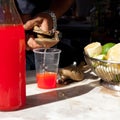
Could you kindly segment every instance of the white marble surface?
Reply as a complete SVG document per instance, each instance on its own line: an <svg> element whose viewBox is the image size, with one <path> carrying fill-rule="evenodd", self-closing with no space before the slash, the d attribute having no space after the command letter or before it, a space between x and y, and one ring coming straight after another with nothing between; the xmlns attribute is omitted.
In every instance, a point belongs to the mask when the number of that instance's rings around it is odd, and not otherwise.
<svg viewBox="0 0 120 120"><path fill-rule="evenodd" d="M55 89L41 89L37 88L35 77L35 72L29 71L31 72L27 72L27 88L26 86L27 94L27 102L25 108L24 108L20 110L9 112L0 112L0 120L115 120L120 120L120 93L115 91L110 90L105 88L100 85L100 80L90 72L86 72L85 74L85 78L83 81L70 84L71 85L63 86L59 86Z"/></svg>

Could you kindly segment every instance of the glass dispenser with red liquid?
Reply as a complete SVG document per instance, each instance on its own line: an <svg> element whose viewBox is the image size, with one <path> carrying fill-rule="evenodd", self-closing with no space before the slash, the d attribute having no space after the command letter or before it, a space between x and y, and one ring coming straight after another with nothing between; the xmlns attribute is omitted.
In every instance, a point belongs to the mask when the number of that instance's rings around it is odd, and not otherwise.
<svg viewBox="0 0 120 120"><path fill-rule="evenodd" d="M14 3L14 0L0 0L0 110L3 111L9 111L19 109L25 105L26 99L26 94L25 79L26 75L25 60L25 37L23 25L22 21L17 11L16 7Z"/></svg>

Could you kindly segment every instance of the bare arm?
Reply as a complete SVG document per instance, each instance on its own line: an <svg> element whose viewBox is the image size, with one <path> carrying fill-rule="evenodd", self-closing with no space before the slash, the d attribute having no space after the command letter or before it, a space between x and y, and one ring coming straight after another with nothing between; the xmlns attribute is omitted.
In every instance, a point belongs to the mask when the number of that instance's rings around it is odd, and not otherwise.
<svg viewBox="0 0 120 120"><path fill-rule="evenodd" d="M36 17L32 19L27 21L24 25L24 29L27 30L29 30L33 28L35 24L36 25L39 26L43 31L47 31L52 30L53 26L54 26L52 17L47 13L39 13ZM75 0L52 0L52 4L50 6L50 10L55 13L55 15L57 19L61 17L70 7L74 1ZM35 42L33 37L29 37L29 39L27 41L28 46L32 48L37 48L42 46L39 45Z"/></svg>
<svg viewBox="0 0 120 120"><path fill-rule="evenodd" d="M57 20L59 18L69 9L72 4L73 4L74 0L52 0L52 5L51 3L50 10L53 11L56 15Z"/></svg>

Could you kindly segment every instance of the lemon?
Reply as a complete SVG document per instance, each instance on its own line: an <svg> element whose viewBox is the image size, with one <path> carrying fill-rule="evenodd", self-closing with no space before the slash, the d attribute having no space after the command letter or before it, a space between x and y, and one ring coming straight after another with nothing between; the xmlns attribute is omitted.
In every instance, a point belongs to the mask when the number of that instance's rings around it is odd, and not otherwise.
<svg viewBox="0 0 120 120"><path fill-rule="evenodd" d="M105 54L101 54L93 57L94 58L104 60L105 60L106 55Z"/></svg>
<svg viewBox="0 0 120 120"><path fill-rule="evenodd" d="M85 54L86 54L91 57L93 57L99 55L100 55L100 54L102 51L102 47L101 43L97 42L92 42L94 43L91 43L84 47L84 50Z"/></svg>
<svg viewBox="0 0 120 120"><path fill-rule="evenodd" d="M114 43L107 43L103 45L102 48L102 53L100 54L107 54L108 50L116 44Z"/></svg>
<svg viewBox="0 0 120 120"><path fill-rule="evenodd" d="M110 48L108 52L107 53L107 60L113 61L120 62L120 43L117 43L117 44Z"/></svg>

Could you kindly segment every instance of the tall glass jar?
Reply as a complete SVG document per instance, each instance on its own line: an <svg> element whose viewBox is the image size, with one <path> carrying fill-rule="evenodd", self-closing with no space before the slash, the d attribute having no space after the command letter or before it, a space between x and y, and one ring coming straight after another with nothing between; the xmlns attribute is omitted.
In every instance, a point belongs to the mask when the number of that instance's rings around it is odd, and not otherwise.
<svg viewBox="0 0 120 120"><path fill-rule="evenodd" d="M0 0L0 110L5 111L15 110L20 108L25 105L26 100L26 96L25 77L26 73L24 72L26 71L25 64L25 37L23 25L20 17L17 11L16 7L14 3L14 0Z"/></svg>

